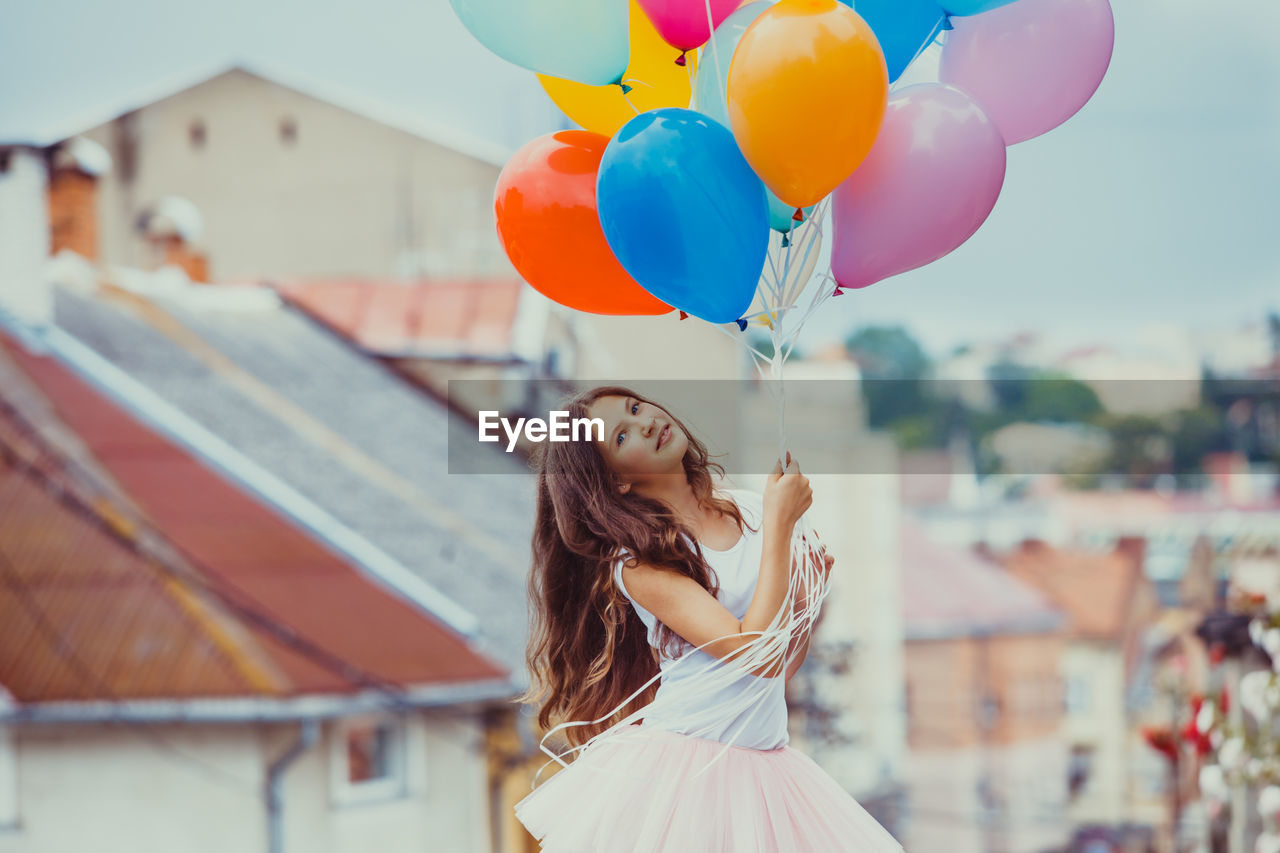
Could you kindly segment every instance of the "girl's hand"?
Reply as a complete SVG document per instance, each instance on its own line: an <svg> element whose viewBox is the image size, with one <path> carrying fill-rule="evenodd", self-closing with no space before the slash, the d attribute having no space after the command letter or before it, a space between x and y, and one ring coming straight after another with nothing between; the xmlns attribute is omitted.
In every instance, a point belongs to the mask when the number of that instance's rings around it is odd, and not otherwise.
<svg viewBox="0 0 1280 853"><path fill-rule="evenodd" d="M780 460L769 477L763 496L764 519L766 525L789 536L796 523L812 504L812 492L808 479L801 473L797 463L788 453L785 471Z"/></svg>
<svg viewBox="0 0 1280 853"><path fill-rule="evenodd" d="M828 552L825 545L821 541L816 530L813 531L814 541L810 544L810 548L816 557L820 557L822 566L822 576L824 583L829 579L830 573L835 561L834 557Z"/></svg>

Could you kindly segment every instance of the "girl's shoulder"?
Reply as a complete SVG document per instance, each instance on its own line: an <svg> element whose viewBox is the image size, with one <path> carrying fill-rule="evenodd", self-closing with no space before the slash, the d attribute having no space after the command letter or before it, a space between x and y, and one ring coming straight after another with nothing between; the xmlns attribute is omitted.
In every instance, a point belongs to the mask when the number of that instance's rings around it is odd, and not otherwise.
<svg viewBox="0 0 1280 853"><path fill-rule="evenodd" d="M763 513L763 496L757 492L745 489L738 489L720 488L716 490L719 496L727 497L733 500L743 514L745 519L751 526L756 527L760 524Z"/></svg>

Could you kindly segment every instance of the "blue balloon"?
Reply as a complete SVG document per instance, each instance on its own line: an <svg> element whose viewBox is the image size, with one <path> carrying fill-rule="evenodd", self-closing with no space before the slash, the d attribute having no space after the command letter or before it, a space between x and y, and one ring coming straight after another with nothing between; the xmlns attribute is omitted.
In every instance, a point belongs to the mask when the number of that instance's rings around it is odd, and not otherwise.
<svg viewBox="0 0 1280 853"><path fill-rule="evenodd" d="M969 16L983 13L1010 3L1015 0L943 0L943 6L950 15L957 16Z"/></svg>
<svg viewBox="0 0 1280 853"><path fill-rule="evenodd" d="M946 26L947 12L934 0L838 0L854 9L872 29L879 43L885 58L890 82L895 81L924 48L928 46Z"/></svg>
<svg viewBox="0 0 1280 853"><path fill-rule="evenodd" d="M769 233L765 189L737 147L731 131L696 111L669 107L640 114L623 126L608 144L599 167L596 187L598 212L605 238L624 269L645 289L668 304L713 323L736 322L750 307L768 250Z"/></svg>

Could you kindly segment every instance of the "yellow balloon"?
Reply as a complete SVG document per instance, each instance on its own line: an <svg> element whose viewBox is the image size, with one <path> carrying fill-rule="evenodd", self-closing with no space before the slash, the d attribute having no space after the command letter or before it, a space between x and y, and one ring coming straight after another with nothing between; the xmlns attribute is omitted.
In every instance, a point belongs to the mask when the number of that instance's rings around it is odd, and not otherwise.
<svg viewBox="0 0 1280 853"><path fill-rule="evenodd" d="M885 61L873 31L852 9L834 0L782 0L759 16L744 34L734 54L727 83L727 108L732 130L744 156L769 189L785 203L800 208L816 203L843 182L869 153L879 131L887 105L888 81Z"/></svg>
<svg viewBox="0 0 1280 853"><path fill-rule="evenodd" d="M626 94L620 85L592 86L550 76L538 75L544 90L569 118L585 129L610 137L638 113L665 107L688 107L691 99L691 81L696 70L696 55L692 51L685 55L686 65L676 64L681 52L666 43L635 0L630 1L630 60L622 82L631 89Z"/></svg>

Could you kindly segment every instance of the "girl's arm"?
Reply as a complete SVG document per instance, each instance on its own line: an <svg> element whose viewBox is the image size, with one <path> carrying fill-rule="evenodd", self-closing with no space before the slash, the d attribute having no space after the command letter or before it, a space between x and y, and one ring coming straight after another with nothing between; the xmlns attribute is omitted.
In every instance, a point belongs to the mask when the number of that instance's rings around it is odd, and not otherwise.
<svg viewBox="0 0 1280 853"><path fill-rule="evenodd" d="M769 625L786 602L791 558L790 543L795 524L812 502L812 494L807 481L793 460L784 472L779 465L770 476L764 499L761 567L754 595L742 620L738 620L712 595L691 578L657 567L643 564L623 569L624 581L633 599L656 618L694 647L705 646L703 651L728 661L751 645ZM784 660L753 670L756 675L774 677L783 674Z"/></svg>

